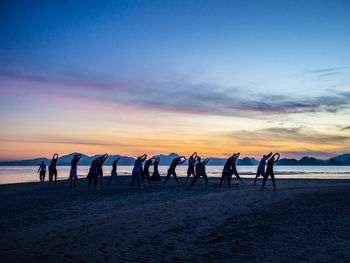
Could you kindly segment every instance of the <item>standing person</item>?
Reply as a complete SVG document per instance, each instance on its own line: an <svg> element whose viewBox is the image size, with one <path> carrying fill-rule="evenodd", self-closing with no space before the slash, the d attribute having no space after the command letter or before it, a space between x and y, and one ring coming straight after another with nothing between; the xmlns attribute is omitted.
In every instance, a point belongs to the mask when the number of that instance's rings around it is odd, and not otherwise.
<svg viewBox="0 0 350 263"><path fill-rule="evenodd" d="M53 157L50 163L49 170L49 181L50 185L53 179L53 176L55 176L55 186L57 182L57 171L56 164L58 159L58 155L56 152L53 156Z"/></svg>
<svg viewBox="0 0 350 263"><path fill-rule="evenodd" d="M105 161L108 157L108 154L107 153L102 156L100 158L99 156L99 160L97 170L97 177L101 178L100 179L100 183L102 187L104 186L103 183L103 171L102 167Z"/></svg>
<svg viewBox="0 0 350 263"><path fill-rule="evenodd" d="M146 160L147 156L146 154L143 155L138 157L135 161L132 173L132 179L130 185L130 187L133 187L135 183L136 183L139 188L141 185L141 177L142 163Z"/></svg>
<svg viewBox="0 0 350 263"><path fill-rule="evenodd" d="M120 158L119 156L117 159L113 161L111 175L110 183L112 183L114 177L116 180L117 185L119 182L118 183L117 170L117 164Z"/></svg>
<svg viewBox="0 0 350 263"><path fill-rule="evenodd" d="M98 177L97 170L99 165L100 159L100 157L99 157L95 159L94 159L91 164L89 172L87 176L88 180L88 187L89 189L93 181L94 184L94 188L98 187L97 186L98 181Z"/></svg>
<svg viewBox="0 0 350 263"><path fill-rule="evenodd" d="M186 185L188 181L188 180L191 175L195 178L195 166L197 155L197 154L195 151L190 157L188 160L188 167L186 181Z"/></svg>
<svg viewBox="0 0 350 263"><path fill-rule="evenodd" d="M236 153L235 153L230 157L228 158L225 164L222 172L222 176L220 182L220 184L221 186L223 181L227 181L229 186L231 186L231 180L233 171L232 166L234 162L235 162L238 157Z"/></svg>
<svg viewBox="0 0 350 263"><path fill-rule="evenodd" d="M145 178L147 177L149 185L150 185L150 178L149 167L154 164L153 163L154 157L153 157L149 159L145 162L144 168L142 172L141 182L144 183L145 183Z"/></svg>
<svg viewBox="0 0 350 263"><path fill-rule="evenodd" d="M240 180L241 183L243 183L243 182L239 175L237 171L236 165L236 161L240 155L240 153L236 153L238 154L234 154L234 157L231 168L232 172L230 174L230 178L229 176L230 185L232 180L232 175L234 174L238 180Z"/></svg>
<svg viewBox="0 0 350 263"><path fill-rule="evenodd" d="M265 176L265 167L267 159L269 159L271 157L272 153L271 151L269 154L265 155L264 154L260 161L259 166L258 165L256 176L254 181L254 185L256 184L257 180L258 177L261 176L264 178Z"/></svg>
<svg viewBox="0 0 350 263"><path fill-rule="evenodd" d="M79 183L77 176L77 164L79 161L81 157L81 154L75 154L72 160L71 161L71 168L69 177L68 182L69 183L70 181L70 183L71 188L74 182L74 186Z"/></svg>
<svg viewBox="0 0 350 263"><path fill-rule="evenodd" d="M272 184L273 182L274 191L276 191L276 187L274 175L273 168L274 164L279 160L280 156L280 154L278 153L276 153L268 160L267 165L266 173L264 177L263 182L261 189L263 190L265 188L265 184L269 176L271 176ZM278 157L275 159L276 154Z"/></svg>
<svg viewBox="0 0 350 263"><path fill-rule="evenodd" d="M164 182L164 186L165 185L167 181L170 177L172 174L175 179L178 185L180 184L175 171L177 165L184 163L186 161L186 157L185 156L181 156L174 159L173 160L168 170L168 172Z"/></svg>
<svg viewBox="0 0 350 263"><path fill-rule="evenodd" d="M208 182L208 178L207 176L205 167L209 160L209 158L205 159L202 163L201 160L201 159L198 155L196 158L197 162L195 166L196 170L195 172L195 176L190 185L191 186L202 176L205 180L206 184L206 188L207 190Z"/></svg>
<svg viewBox="0 0 350 263"><path fill-rule="evenodd" d="M158 170L159 160L160 162L160 157L156 157L154 160L153 165L154 165L154 169L151 179L153 181L161 181L161 178Z"/></svg>
<svg viewBox="0 0 350 263"><path fill-rule="evenodd" d="M38 170L40 181L41 182L43 183L45 179L46 169L46 163L45 165L44 161L42 161L41 165L40 165Z"/></svg>

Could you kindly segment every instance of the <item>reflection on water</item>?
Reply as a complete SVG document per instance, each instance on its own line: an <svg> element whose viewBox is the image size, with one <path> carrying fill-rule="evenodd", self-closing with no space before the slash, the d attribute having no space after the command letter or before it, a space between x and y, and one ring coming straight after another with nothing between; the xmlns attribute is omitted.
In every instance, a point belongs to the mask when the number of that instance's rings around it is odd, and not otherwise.
<svg viewBox="0 0 350 263"><path fill-rule="evenodd" d="M277 178L301 178L336 179L350 179L350 166L275 166L275 173ZM34 166L0 166L0 184L28 182L34 182L39 181L39 174L37 173L38 167ZM244 178L253 178L257 168L256 166L237 166L238 171ZM209 177L221 177L222 166L207 166L207 173ZM70 166L57 166L58 174L58 179L67 179L69 175ZM133 166L118 166L118 175L130 175ZM78 176L81 178L86 176L90 166L78 166ZM178 176L186 176L187 166L179 166L177 169ZM166 175L168 166L159 166L159 171L161 175ZM104 169L104 175L110 175L111 167L105 166ZM47 172L45 180L48 181L48 174Z"/></svg>

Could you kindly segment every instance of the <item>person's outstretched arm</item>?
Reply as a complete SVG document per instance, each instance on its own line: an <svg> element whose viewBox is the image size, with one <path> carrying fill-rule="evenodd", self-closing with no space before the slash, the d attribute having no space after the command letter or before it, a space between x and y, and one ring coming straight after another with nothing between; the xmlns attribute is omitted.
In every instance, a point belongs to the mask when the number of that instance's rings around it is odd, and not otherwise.
<svg viewBox="0 0 350 263"><path fill-rule="evenodd" d="M266 159L269 159L272 155L274 153L270 152L267 156L266 154Z"/></svg>
<svg viewBox="0 0 350 263"><path fill-rule="evenodd" d="M208 159L210 158L206 158L203 162L205 166L208 162L210 160Z"/></svg>
<svg viewBox="0 0 350 263"><path fill-rule="evenodd" d="M103 159L103 163L108 157L108 154L106 153L103 157L102 161Z"/></svg>
<svg viewBox="0 0 350 263"><path fill-rule="evenodd" d="M185 156L181 156L178 158L182 159L184 159L177 164L181 164L185 162L186 161L186 157Z"/></svg>
<svg viewBox="0 0 350 263"><path fill-rule="evenodd" d="M279 153L275 153L274 156L277 155L278 156L276 160L273 162L276 163L280 158L280 154Z"/></svg>
<svg viewBox="0 0 350 263"><path fill-rule="evenodd" d="M76 155L76 157L79 161L81 157L81 154L77 154L79 155Z"/></svg>
<svg viewBox="0 0 350 263"><path fill-rule="evenodd" d="M197 157L197 153L195 151L191 156L192 158L196 158Z"/></svg>
<svg viewBox="0 0 350 263"><path fill-rule="evenodd" d="M145 161L147 157L147 154L145 154L141 156L142 161Z"/></svg>
<svg viewBox="0 0 350 263"><path fill-rule="evenodd" d="M120 159L120 158L119 156L116 160L116 164Z"/></svg>

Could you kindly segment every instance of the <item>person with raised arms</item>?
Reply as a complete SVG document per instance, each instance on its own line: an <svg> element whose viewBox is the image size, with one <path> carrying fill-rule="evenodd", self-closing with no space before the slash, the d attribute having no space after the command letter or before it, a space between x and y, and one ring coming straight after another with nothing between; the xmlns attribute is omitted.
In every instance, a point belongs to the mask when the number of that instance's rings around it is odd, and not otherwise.
<svg viewBox="0 0 350 263"><path fill-rule="evenodd" d="M258 177L261 176L264 178L265 176L265 169L266 161L271 157L272 153L271 151L269 154L265 155L264 154L260 161L259 165L257 169L256 176L254 180L254 185L256 184L257 180Z"/></svg>
<svg viewBox="0 0 350 263"><path fill-rule="evenodd" d="M74 187L77 184L79 184L79 181L77 177L77 164L79 161L81 157L81 154L75 154L72 160L71 161L71 166L69 178L67 183L71 182L70 183L71 188L73 184L74 182Z"/></svg>
<svg viewBox="0 0 350 263"><path fill-rule="evenodd" d="M236 161L240 155L240 153L236 153L238 154L234 154L233 162L232 163L231 169L232 173L231 171L229 178L230 185L232 180L232 175L234 174L238 180L240 180L241 183L243 183L243 182L239 175L237 171L236 165Z"/></svg>
<svg viewBox="0 0 350 263"><path fill-rule="evenodd" d="M100 178L100 183L102 187L104 186L103 181L103 169L102 167L105 161L108 157L108 154L107 153L103 155L104 156L99 157L99 160L97 170L97 178Z"/></svg>
<svg viewBox="0 0 350 263"><path fill-rule="evenodd" d="M222 176L220 181L220 185L222 185L223 181L227 181L228 185L231 186L232 175L234 171L233 168L233 164L235 169L236 167L235 164L236 160L240 154L241 153L235 153L230 157L228 158L225 164L222 172ZM235 174L238 179L242 181L239 176L237 177L238 174L236 169L235 170Z"/></svg>
<svg viewBox="0 0 350 263"><path fill-rule="evenodd" d="M276 187L274 175L273 168L274 164L279 160L280 156L280 154L278 153L276 153L268 160L267 165L266 173L264 177L262 187L261 185L261 190L265 189L265 184L269 176L271 176L272 183L274 188L274 191L276 191ZM277 158L274 157L277 155Z"/></svg>
<svg viewBox="0 0 350 263"><path fill-rule="evenodd" d="M161 179L158 169L160 158L161 157L155 157L153 164L154 168L154 169L151 179L153 181L161 181Z"/></svg>
<svg viewBox="0 0 350 263"><path fill-rule="evenodd" d="M197 155L197 154L195 151L190 157L188 160L188 168L187 172L186 183L187 183L190 176L193 175L191 176L195 177L195 166Z"/></svg>
<svg viewBox="0 0 350 263"><path fill-rule="evenodd" d="M145 164L142 172L142 176L141 181L142 183L146 183L145 182L146 176L149 184L149 185L151 184L150 179L151 179L150 176L149 167L154 164L153 163L154 157L153 157L149 159L145 162Z"/></svg>
<svg viewBox="0 0 350 263"><path fill-rule="evenodd" d="M143 155L138 157L135 161L134 166L132 172L132 179L130 185L130 187L133 187L136 183L138 187L141 187L141 177L142 165L145 160L146 160L147 156L146 154Z"/></svg>
<svg viewBox="0 0 350 263"><path fill-rule="evenodd" d="M56 164L58 159L58 155L56 152L53 156L53 157L50 163L49 170L49 181L50 185L53 179L53 176L55 176L55 186L57 182L57 171Z"/></svg>
<svg viewBox="0 0 350 263"><path fill-rule="evenodd" d="M205 167L209 160L209 158L206 159L202 162L200 157L198 155L196 158L195 171L195 176L190 185L191 186L200 178L198 177L202 177L205 179L206 185L206 190L208 186L208 178L207 176Z"/></svg>
<svg viewBox="0 0 350 263"><path fill-rule="evenodd" d="M117 158L117 159L113 161L112 166L111 174L110 183L112 183L114 177L116 180L117 185L119 182L118 183L117 170L117 164L120 159L120 157Z"/></svg>
<svg viewBox="0 0 350 263"><path fill-rule="evenodd" d="M170 165L167 175L165 179L164 184L165 185L167 181L170 177L172 175L175 179L178 185L180 185L180 184L175 171L177 165L184 163L186 161L186 157L185 156L182 156L175 158Z"/></svg>
<svg viewBox="0 0 350 263"><path fill-rule="evenodd" d="M98 175L97 170L100 164L99 163L101 159L98 157L93 160L90 167L89 172L87 176L88 180L88 187L89 189L93 181L94 184L94 188L98 187L97 186L98 180Z"/></svg>

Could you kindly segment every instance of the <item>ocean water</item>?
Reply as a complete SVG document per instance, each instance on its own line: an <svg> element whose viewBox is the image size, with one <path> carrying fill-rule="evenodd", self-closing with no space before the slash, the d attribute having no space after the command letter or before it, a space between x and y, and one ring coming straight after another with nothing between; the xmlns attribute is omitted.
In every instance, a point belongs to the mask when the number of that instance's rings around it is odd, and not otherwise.
<svg viewBox="0 0 350 263"><path fill-rule="evenodd" d="M350 179L350 166L276 166L274 170L276 178L280 178L289 179L293 178L308 179ZM0 166L0 184L20 183L27 182L35 182L39 181L38 167L34 166ZM254 178L258 166L237 166L237 169L240 175L244 178ZM220 177L223 166L207 166L206 170L209 177ZM58 174L58 179L68 179L70 168L70 166L57 166ZM132 170L132 166L118 166L118 175L122 176L125 175L130 175ZM87 174L90 166L78 166L78 178L84 178ZM187 166L178 166L176 170L178 176L181 177L186 176ZM169 166L159 166L159 171L161 175L165 175ZM104 166L103 169L106 176L110 175L111 170L111 166ZM45 179L47 182L48 178L48 173L47 171ZM150 171L153 171L151 167Z"/></svg>

